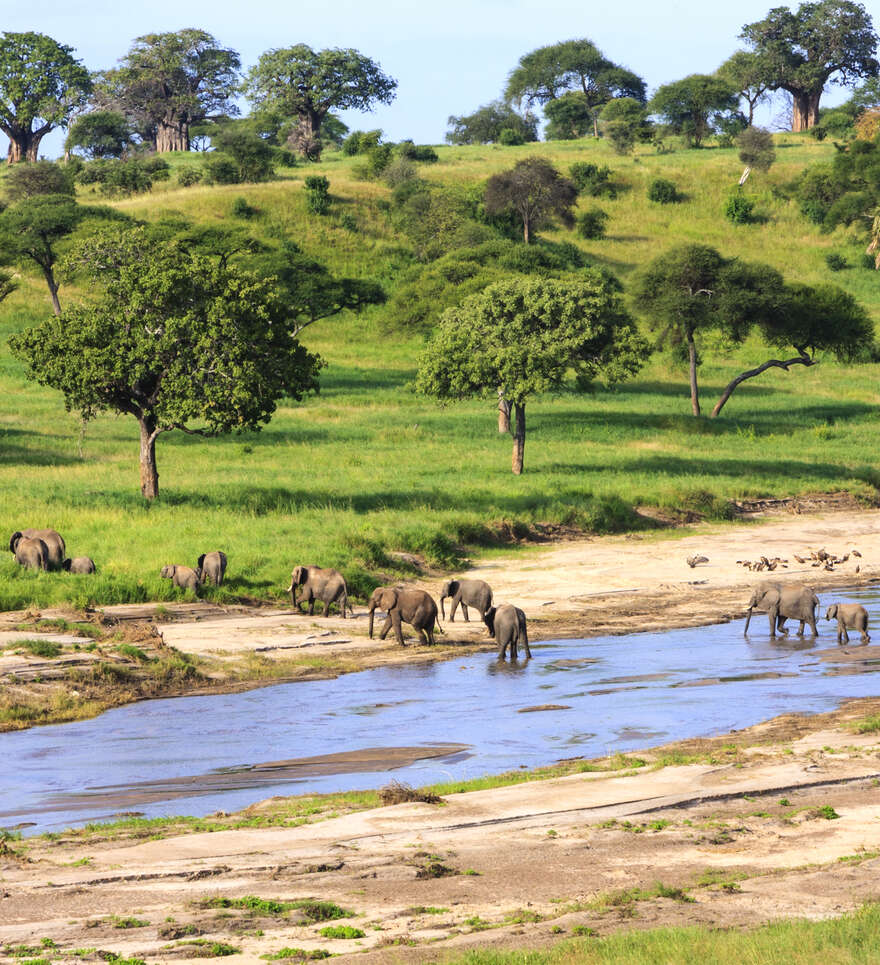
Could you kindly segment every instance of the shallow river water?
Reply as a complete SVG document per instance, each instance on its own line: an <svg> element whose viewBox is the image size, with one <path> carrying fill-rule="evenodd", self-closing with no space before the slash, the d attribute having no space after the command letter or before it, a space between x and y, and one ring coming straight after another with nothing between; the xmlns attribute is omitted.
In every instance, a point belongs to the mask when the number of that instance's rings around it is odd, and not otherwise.
<svg viewBox="0 0 880 965"><path fill-rule="evenodd" d="M760 722L783 712L822 712L836 707L843 698L880 695L880 681L872 672L844 672L815 658L815 649L835 646L834 625L820 620L818 646L808 638L780 637L774 644L765 614L754 615L747 640L741 622L670 632L546 642L532 645L533 660L500 664L491 653L479 653L443 662L363 671L339 679L283 684L225 696L153 700L114 709L92 720L0 735L4 779L0 781L0 827L23 826L25 834L53 830L132 811L148 816L232 811L275 794L309 793L384 785L392 777L416 785L535 766L573 757L633 750L683 738L713 735ZM374 765L337 760L322 774L322 767L253 769L263 763L335 755L369 748L425 748L403 753L404 767L377 770ZM880 588L822 594L821 616L831 599L862 602L870 612L876 641L880 642ZM522 711L557 704L559 709Z"/></svg>

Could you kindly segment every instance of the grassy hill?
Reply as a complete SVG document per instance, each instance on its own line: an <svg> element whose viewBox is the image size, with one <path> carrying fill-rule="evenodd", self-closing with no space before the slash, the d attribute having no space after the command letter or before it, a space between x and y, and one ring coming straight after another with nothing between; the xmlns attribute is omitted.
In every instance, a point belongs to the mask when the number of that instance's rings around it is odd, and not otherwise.
<svg viewBox="0 0 880 965"><path fill-rule="evenodd" d="M92 555L100 568L98 577L24 573L5 554L0 560L0 609L69 600L78 603L172 598L177 593L157 575L164 562L193 564L200 552L222 547L230 557L228 585L214 596L280 598L296 562L340 566L361 595L383 574L406 572L389 551L419 552L435 565L453 567L463 547L490 549L537 521L608 531L637 525L629 507L643 504L720 513L729 498L845 488L873 500L880 488L877 365L841 366L829 359L809 370L771 371L738 391L717 421L690 417L685 371L665 357L656 356L637 379L614 391L564 392L531 403L525 474L517 479L509 472L510 440L497 434L492 404L476 402L442 408L410 391L422 336L389 335L382 323L385 307L319 322L302 339L327 360L319 396L300 405L282 406L264 432L207 440L170 432L157 443L161 497L145 506L138 489L136 422L107 415L82 428L76 415L65 412L60 394L27 382L5 343L10 334L35 323L50 309L45 286L37 275L26 274L19 290L0 307L0 534L26 526L52 526L63 532L71 555ZM423 176L442 183L475 183L533 153L547 157L564 170L581 159L609 165L624 188L615 199L584 199L581 207L597 203L611 215L606 239L586 242L565 230L545 232L547 239L572 241L626 282L634 270L672 244L693 241L776 266L790 280L835 282L850 291L880 320L880 276L862 267L862 245L846 231L821 236L780 190L807 164L831 156L834 148L797 135L781 135L777 162L767 175L754 174L746 186L760 216L756 224L734 226L722 216L723 201L743 170L734 150L716 148L618 158L603 141L558 142L517 147L442 147L439 163L421 169ZM228 221L234 199L243 196L259 213L246 224L267 240L284 233L338 274L377 279L390 291L412 260L405 238L394 233L385 210L388 187L354 177L357 160L330 153L319 164L289 169L267 184L181 188L161 182L151 194L116 203L120 209L146 220L176 213L204 223ZM709 354L700 374L707 403L733 375L768 356L757 343ZM327 175L334 203L327 217L308 214L301 185L306 174ZM646 200L646 186L658 175L674 181L686 200L662 207ZM824 260L828 252L844 253L855 268L832 273ZM174 167L199 163L197 155L172 157Z"/></svg>

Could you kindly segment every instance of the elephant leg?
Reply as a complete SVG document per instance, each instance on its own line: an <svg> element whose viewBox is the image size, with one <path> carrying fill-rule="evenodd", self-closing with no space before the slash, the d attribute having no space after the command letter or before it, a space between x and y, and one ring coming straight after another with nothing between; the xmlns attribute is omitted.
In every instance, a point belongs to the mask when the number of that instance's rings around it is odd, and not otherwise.
<svg viewBox="0 0 880 965"><path fill-rule="evenodd" d="M323 604L323 610L322 617L328 617L329 605L330 605L328 601L324 599Z"/></svg>
<svg viewBox="0 0 880 965"><path fill-rule="evenodd" d="M386 615L386 619L380 631L379 635L379 639L384 640L392 626L393 622L392 616L390 612Z"/></svg>
<svg viewBox="0 0 880 965"><path fill-rule="evenodd" d="M405 646L402 630L402 622L400 612L396 609L391 612L390 616L392 621L397 639L401 646Z"/></svg>
<svg viewBox="0 0 880 965"><path fill-rule="evenodd" d="M799 628L797 632L797 636L801 637L804 635L805 621L800 619L799 624Z"/></svg>
<svg viewBox="0 0 880 965"><path fill-rule="evenodd" d="M844 644L849 644L849 638L846 626L844 623L842 626L842 635Z"/></svg>
<svg viewBox="0 0 880 965"><path fill-rule="evenodd" d="M818 632L816 624L815 616L810 615L808 621L811 631L812 636L814 637L818 636Z"/></svg>
<svg viewBox="0 0 880 965"><path fill-rule="evenodd" d="M510 645L510 657L512 662L518 659L518 651L516 638L512 638Z"/></svg>
<svg viewBox="0 0 880 965"><path fill-rule="evenodd" d="M450 622L454 622L455 613L460 603L460 598L457 594L451 598Z"/></svg>
<svg viewBox="0 0 880 965"><path fill-rule="evenodd" d="M308 603L308 612L309 616L313 616L314 614L315 597L310 593Z"/></svg>
<svg viewBox="0 0 880 965"><path fill-rule="evenodd" d="M501 643L498 653L498 659L503 661L506 657L506 653L508 645L507 641Z"/></svg>
<svg viewBox="0 0 880 965"><path fill-rule="evenodd" d="M771 638L775 638L777 625L778 611L771 609L768 614L769 619L770 635Z"/></svg>
<svg viewBox="0 0 880 965"><path fill-rule="evenodd" d="M462 600L461 608L465 621L469 623L469 616L468 612L467 607Z"/></svg>

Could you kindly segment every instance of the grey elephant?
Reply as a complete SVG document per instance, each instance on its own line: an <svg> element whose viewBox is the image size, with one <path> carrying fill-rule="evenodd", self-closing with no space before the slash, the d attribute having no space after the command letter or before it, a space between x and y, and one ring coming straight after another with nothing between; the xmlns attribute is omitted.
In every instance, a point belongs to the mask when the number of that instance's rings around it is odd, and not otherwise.
<svg viewBox="0 0 880 965"><path fill-rule="evenodd" d="M522 646L525 651L526 657L531 658L525 613L519 608L510 604L502 604L497 607L490 607L483 619L489 631L494 637L499 647L498 654L499 659L504 659L509 646L511 660L517 659L518 653L518 646Z"/></svg>
<svg viewBox="0 0 880 965"><path fill-rule="evenodd" d="M49 550L44 540L34 537L25 537L20 532L13 535L10 546L17 564L29 569L40 569L45 571L49 570Z"/></svg>
<svg viewBox="0 0 880 965"><path fill-rule="evenodd" d="M301 602L307 602L309 615L314 616L315 600L323 602L323 616L327 616L330 605L336 602L343 618L346 618L346 609L353 614L353 609L348 605L347 587L344 577L337 570L330 568L322 568L312 565L298 565L292 571L290 585L287 590L291 595L291 603L299 612ZM297 587L302 589L300 603L297 601Z"/></svg>
<svg viewBox="0 0 880 965"><path fill-rule="evenodd" d="M77 557L72 559L66 558L62 561L61 568L66 571L75 574L93 574L97 571L94 562L90 557Z"/></svg>
<svg viewBox="0 0 880 965"><path fill-rule="evenodd" d="M446 619L444 604L445 597L451 598L450 622L454 622L455 611L460 604L465 621L469 622L467 606L473 606L480 614L482 620L492 604L493 596L491 587L485 581L472 579L464 580L449 580L443 585L439 600L442 619Z"/></svg>
<svg viewBox="0 0 880 965"><path fill-rule="evenodd" d="M799 621L798 636L803 636L805 623L809 625L813 636L817 636L816 621L816 611L819 601L812 588L801 584L766 583L755 588L748 604L748 615L744 630L744 636L748 631L752 611L756 609L767 612L770 626L770 636L775 638L777 629L783 631L785 622L788 618Z"/></svg>
<svg viewBox="0 0 880 965"><path fill-rule="evenodd" d="M848 628L857 629L861 635L861 642L866 645L871 639L868 633L868 613L864 606L856 604L833 604L827 609L825 620L837 620L837 643L849 643Z"/></svg>
<svg viewBox="0 0 880 965"><path fill-rule="evenodd" d="M173 585L185 589L191 589L198 597L201 584L198 573L193 569L189 567L180 565L165 565L160 572L160 577L171 579Z"/></svg>
<svg viewBox="0 0 880 965"><path fill-rule="evenodd" d="M438 609L434 599L426 592L418 589L395 587L380 587L373 591L369 603L369 637L373 638L374 612L378 608L386 612L386 620L379 634L379 639L384 639L392 626L399 643L404 646L404 640L401 623L408 623L418 631L420 641L425 644L434 644L434 628L437 618Z"/></svg>
<svg viewBox="0 0 880 965"><path fill-rule="evenodd" d="M221 551L214 551L199 556L196 569L201 583L205 583L209 579L216 586L222 586L227 566L227 558L225 553Z"/></svg>
<svg viewBox="0 0 880 965"><path fill-rule="evenodd" d="M19 538L40 539L46 544L48 556L48 568L53 569L60 568L65 557L66 547L63 539L58 532L53 529L25 529L12 534L9 545L10 552L15 553L15 543Z"/></svg>

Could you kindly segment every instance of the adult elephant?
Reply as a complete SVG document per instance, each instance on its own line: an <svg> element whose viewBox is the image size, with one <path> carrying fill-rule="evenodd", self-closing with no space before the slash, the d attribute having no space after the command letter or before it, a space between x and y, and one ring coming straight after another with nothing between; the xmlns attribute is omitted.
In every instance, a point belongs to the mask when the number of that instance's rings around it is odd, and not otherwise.
<svg viewBox="0 0 880 965"><path fill-rule="evenodd" d="M331 568L322 568L311 565L298 565L292 571L290 585L287 590L291 595L292 604L299 612L302 600L308 603L308 615L314 615L315 600L323 603L323 616L327 616L330 605L336 602L343 618L346 618L346 609L353 614L353 609L348 605L346 581L340 572ZM298 586L302 591L299 603L296 593Z"/></svg>
<svg viewBox="0 0 880 965"><path fill-rule="evenodd" d="M28 569L41 569L45 571L49 569L49 553L47 545L44 540L34 537L26 537L19 533L14 534L10 543L10 548L14 554L15 561L20 565Z"/></svg>
<svg viewBox="0 0 880 965"><path fill-rule="evenodd" d="M225 553L221 551L214 551L199 556L196 569L199 575L200 582L204 583L209 579L216 586L222 586L227 566L227 558Z"/></svg>
<svg viewBox="0 0 880 965"><path fill-rule="evenodd" d="M374 612L378 608L386 612L386 620L379 634L379 639L384 639L392 625L399 644L405 645L402 630L402 622L408 623L418 631L421 643L434 645L435 641L433 634L438 612L436 603L428 593L418 589L395 587L380 587L373 591L369 603L369 637L373 638Z"/></svg>
<svg viewBox="0 0 880 965"><path fill-rule="evenodd" d="M813 636L817 636L816 619L816 611L819 601L812 588L802 584L766 583L755 588L748 604L748 614L743 635L747 634L753 609L767 612L770 626L770 636L775 638L777 629L783 631L786 619L799 620L798 636L803 636L805 624L809 624Z"/></svg>
<svg viewBox="0 0 880 965"><path fill-rule="evenodd" d="M499 647L498 659L504 659L509 646L511 660L515 660L518 655L518 645L523 646L527 657L531 658L527 631L526 616L521 609L510 604L502 604L497 607L491 607L484 616L484 621L489 631L494 637Z"/></svg>
<svg viewBox="0 0 880 965"><path fill-rule="evenodd" d="M469 622L467 606L473 606L480 614L481 621L492 604L493 598L492 588L485 581L472 579L450 580L443 585L439 599L442 619L446 620L444 604L445 598L451 598L450 622L454 622L455 610L460 605L465 621Z"/></svg>
<svg viewBox="0 0 880 965"><path fill-rule="evenodd" d="M66 554L65 542L59 533L53 529L34 529L30 528L13 533L9 545L10 552L15 553L14 545L18 538L40 539L45 543L48 554L48 569L60 569Z"/></svg>

